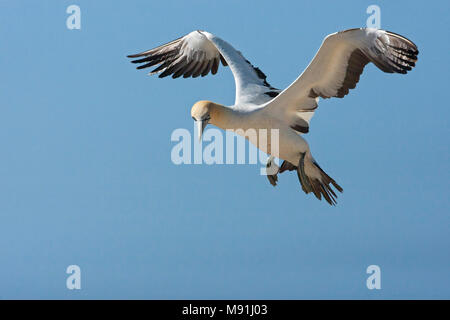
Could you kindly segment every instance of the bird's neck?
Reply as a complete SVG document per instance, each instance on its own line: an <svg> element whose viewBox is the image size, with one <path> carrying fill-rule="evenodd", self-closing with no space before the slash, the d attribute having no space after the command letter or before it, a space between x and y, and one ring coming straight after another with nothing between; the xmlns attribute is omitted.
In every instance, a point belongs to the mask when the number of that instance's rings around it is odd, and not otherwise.
<svg viewBox="0 0 450 320"><path fill-rule="evenodd" d="M210 123L224 130L242 128L242 121L243 119L239 112L236 111L231 108L219 104L213 103L210 108L210 112L211 118Z"/></svg>

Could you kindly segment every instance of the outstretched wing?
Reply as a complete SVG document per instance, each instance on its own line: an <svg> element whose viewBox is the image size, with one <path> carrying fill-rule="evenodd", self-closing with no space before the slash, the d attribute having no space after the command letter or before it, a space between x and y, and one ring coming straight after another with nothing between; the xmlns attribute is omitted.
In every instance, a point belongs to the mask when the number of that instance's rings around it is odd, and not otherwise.
<svg viewBox="0 0 450 320"><path fill-rule="evenodd" d="M210 72L215 75L219 68L220 60L223 66L230 66L235 79L236 89L236 104L261 104L270 100L278 94L280 90L274 88L266 81L266 77L260 69L256 68L228 43L221 39L205 31L193 31L185 36L153 49L141 53L127 56L130 58L140 58L131 62L136 63L142 63L136 69L142 69L154 66L158 66L148 74L159 74L160 78L172 75L172 78L177 78L182 76L185 78L192 77L205 76Z"/></svg>
<svg viewBox="0 0 450 320"><path fill-rule="evenodd" d="M291 127L300 132L307 133L309 128L309 121L318 105L318 98L343 97L348 94L350 89L355 88L366 64L372 62L381 70L388 73L400 73L405 74L414 67L417 60L418 51L416 45L411 41L397 34L388 31L366 28L352 29L332 34L326 37L316 55L304 72L287 88L265 106L265 111L276 114L291 125Z"/></svg>

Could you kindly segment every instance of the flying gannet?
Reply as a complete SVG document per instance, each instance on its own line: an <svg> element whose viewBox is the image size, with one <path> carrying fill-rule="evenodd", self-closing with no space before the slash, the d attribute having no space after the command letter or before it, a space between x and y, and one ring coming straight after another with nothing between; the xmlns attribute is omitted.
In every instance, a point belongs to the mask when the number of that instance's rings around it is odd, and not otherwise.
<svg viewBox="0 0 450 320"><path fill-rule="evenodd" d="M197 30L168 43L144 52L127 56L131 58L140 58L130 62L143 63L136 68L141 69L157 65L149 74L159 74L160 78L172 75L172 78L205 76L210 72L216 75L220 62L225 66L229 66L234 76L236 89L234 106L226 106L209 101L200 101L194 104L191 110L191 114L197 125L200 140L203 132L208 122L226 130L243 129L235 132L244 132L248 129L279 129L278 153L271 155L270 140L264 146L258 143L257 139L245 136L253 144L270 155L267 166L276 169L268 175L269 182L275 186L278 180L277 173L296 170L302 189L307 194L311 192L321 201L322 196L331 205L336 204L336 194L330 185L342 193L342 188L322 170L312 156L307 141L300 135L308 133L310 120L318 104L319 98L344 97L355 87L366 64L371 62L384 72L405 74L414 67L417 60L418 50L413 42L400 35L387 31L369 28L355 28L327 35L312 61L300 76L284 90L275 89L266 81L266 76L259 68L255 67L227 42L209 32ZM273 162L274 156L284 160L281 167L276 166Z"/></svg>

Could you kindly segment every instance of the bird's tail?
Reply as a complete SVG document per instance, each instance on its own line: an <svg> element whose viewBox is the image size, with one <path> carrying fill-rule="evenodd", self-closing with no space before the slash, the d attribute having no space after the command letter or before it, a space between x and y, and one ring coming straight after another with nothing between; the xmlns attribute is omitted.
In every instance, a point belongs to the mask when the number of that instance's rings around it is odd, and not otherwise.
<svg viewBox="0 0 450 320"><path fill-rule="evenodd" d="M325 173L310 155L307 155L305 158L306 153L302 153L299 163L297 167L297 174L303 190L306 194L313 192L316 197L321 200L323 196L326 201L331 205L335 205L337 196L331 187L332 184L336 190L342 193L343 189L329 176Z"/></svg>

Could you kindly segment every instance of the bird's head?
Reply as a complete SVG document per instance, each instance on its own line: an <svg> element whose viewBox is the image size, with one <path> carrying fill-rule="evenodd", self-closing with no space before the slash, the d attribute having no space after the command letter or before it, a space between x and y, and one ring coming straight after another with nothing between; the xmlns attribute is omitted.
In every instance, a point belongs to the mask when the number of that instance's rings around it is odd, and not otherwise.
<svg viewBox="0 0 450 320"><path fill-rule="evenodd" d="M206 126L210 121L213 113L212 111L214 107L216 104L210 101L197 101L193 106L191 110L191 115L195 122L197 127L198 137L199 141L201 141L201 138L204 130Z"/></svg>

